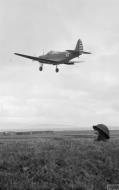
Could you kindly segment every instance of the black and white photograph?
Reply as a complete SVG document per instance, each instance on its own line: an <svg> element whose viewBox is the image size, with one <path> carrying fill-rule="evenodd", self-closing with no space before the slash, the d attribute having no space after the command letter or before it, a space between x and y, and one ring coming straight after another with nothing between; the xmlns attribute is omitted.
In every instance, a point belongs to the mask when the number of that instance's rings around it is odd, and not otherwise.
<svg viewBox="0 0 119 190"><path fill-rule="evenodd" d="M119 20L119 0L16 0L0 0L0 190L119 190Z"/></svg>

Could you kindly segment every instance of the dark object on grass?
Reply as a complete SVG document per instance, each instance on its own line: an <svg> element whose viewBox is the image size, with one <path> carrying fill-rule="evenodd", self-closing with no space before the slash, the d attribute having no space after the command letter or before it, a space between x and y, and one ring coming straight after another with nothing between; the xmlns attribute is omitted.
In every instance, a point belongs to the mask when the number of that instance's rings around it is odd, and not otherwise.
<svg viewBox="0 0 119 190"><path fill-rule="evenodd" d="M94 128L96 136L95 140L98 141L105 141L110 138L109 130L107 126L103 124L100 124L93 126L93 130Z"/></svg>

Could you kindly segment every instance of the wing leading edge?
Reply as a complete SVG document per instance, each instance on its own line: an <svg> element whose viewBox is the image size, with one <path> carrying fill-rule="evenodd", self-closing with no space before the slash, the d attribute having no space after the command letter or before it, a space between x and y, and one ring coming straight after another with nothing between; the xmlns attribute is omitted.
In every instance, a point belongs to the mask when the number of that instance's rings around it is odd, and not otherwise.
<svg viewBox="0 0 119 190"><path fill-rule="evenodd" d="M50 64L60 64L60 62L59 61L49 60L51 59L46 59L38 57L31 56L17 53L13 53L16 55L26 58L36 61L43 63Z"/></svg>

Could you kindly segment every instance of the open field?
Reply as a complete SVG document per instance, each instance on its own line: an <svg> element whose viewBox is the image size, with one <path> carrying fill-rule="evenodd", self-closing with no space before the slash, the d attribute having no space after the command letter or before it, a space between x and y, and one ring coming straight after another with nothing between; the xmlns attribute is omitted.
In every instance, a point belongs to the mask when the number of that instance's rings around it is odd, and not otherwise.
<svg viewBox="0 0 119 190"><path fill-rule="evenodd" d="M111 131L111 138L109 142L93 142L93 132L89 131L61 131L59 132L42 132L22 134L10 134L0 135L0 189L7 190L45 190L49 189L54 190L67 190L65 189L74 190L107 190L107 184L119 184L119 131Z"/></svg>

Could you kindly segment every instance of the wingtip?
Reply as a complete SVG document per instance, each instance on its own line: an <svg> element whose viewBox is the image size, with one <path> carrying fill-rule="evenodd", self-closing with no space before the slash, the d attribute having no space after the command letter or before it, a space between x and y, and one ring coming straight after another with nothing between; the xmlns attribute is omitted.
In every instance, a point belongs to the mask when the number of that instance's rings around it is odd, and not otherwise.
<svg viewBox="0 0 119 190"><path fill-rule="evenodd" d="M16 55L21 55L18 53L13 53Z"/></svg>

